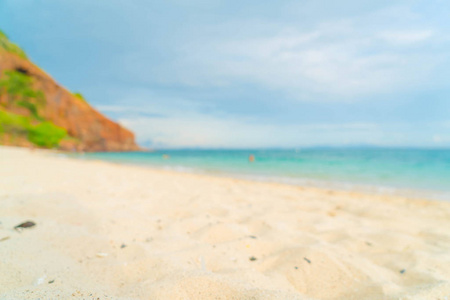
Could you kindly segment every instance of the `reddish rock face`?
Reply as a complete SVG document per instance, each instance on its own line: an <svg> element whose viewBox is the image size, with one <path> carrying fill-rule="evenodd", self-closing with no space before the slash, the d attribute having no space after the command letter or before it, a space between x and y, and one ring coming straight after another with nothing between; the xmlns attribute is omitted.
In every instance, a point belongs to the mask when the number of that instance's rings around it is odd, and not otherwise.
<svg viewBox="0 0 450 300"><path fill-rule="evenodd" d="M56 125L65 128L70 136L78 139L78 142L62 142L61 148L68 150L89 151L137 151L141 149L135 144L135 138L133 133L107 118L84 101L78 98L57 83L48 75L38 67L29 61L18 56L12 53L0 50L0 75L7 70L15 70L25 73L33 78L33 82L34 88L40 90L45 94L46 104L39 112L42 117L52 122Z"/></svg>

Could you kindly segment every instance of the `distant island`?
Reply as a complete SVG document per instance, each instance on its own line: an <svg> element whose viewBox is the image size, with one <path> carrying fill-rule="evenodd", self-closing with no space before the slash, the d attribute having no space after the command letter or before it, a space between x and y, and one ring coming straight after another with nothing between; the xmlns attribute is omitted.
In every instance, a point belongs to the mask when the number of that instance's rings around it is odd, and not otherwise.
<svg viewBox="0 0 450 300"><path fill-rule="evenodd" d="M18 46L10 41L6 35L0 30L0 144L27 147L51 148L70 151L86 151L90 152L105 151L135 151L140 150L133 133L120 125L112 121L93 108L80 93L73 93L61 86L42 70L28 59L26 53Z"/></svg>

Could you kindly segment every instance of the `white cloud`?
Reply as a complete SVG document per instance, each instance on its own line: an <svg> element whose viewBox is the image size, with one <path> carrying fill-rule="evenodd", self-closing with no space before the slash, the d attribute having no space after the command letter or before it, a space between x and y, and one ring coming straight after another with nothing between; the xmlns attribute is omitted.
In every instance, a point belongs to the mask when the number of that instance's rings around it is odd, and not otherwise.
<svg viewBox="0 0 450 300"><path fill-rule="evenodd" d="M433 145L444 146L450 146L450 137L441 127L433 127L429 130L436 130L435 135L430 131L420 131L424 124L413 127L405 123L386 123L382 124L370 123L335 123L287 124L255 123L245 119L227 118L215 118L211 116L195 113L188 113L183 116L177 115L166 118L124 117L118 121L132 130L139 136L138 142L155 148L176 147L258 148L265 147L305 147L321 145L345 146L358 145L399 146L424 146L429 147ZM413 136L410 131L416 132Z"/></svg>
<svg viewBox="0 0 450 300"><path fill-rule="evenodd" d="M319 33L315 32L310 34L301 34L290 36L276 36L262 40L247 40L236 42L226 43L218 47L223 55L224 60L215 62L211 67L211 73L217 76L227 78L230 82L234 79L243 80L254 82L276 89L284 90L305 101L305 93L340 96L335 98L339 98L381 93L403 88L414 82L420 82L438 62L430 56L421 61L413 54L404 54L391 51L382 51L368 54L370 47L374 47L377 42L376 36L366 37L353 37L349 40L321 42L320 37L329 36L329 32Z"/></svg>
<svg viewBox="0 0 450 300"><path fill-rule="evenodd" d="M131 116L129 115L143 116L155 118L164 118L165 116L166 115L162 114L154 108L152 107L131 106L121 105L100 105L95 107L97 108L97 109L105 113L118 113L121 115L125 115Z"/></svg>
<svg viewBox="0 0 450 300"><path fill-rule="evenodd" d="M343 123L339 124L325 123L301 124L276 124L259 121L246 117L237 118L230 116L215 117L211 115L192 111L173 110L166 118L148 118L144 116L129 115L125 114L118 122L133 130L139 138L140 143L146 144L150 141L153 146L158 147L270 147L277 146L281 147L302 146L309 146L317 144L328 144L343 145L353 143L358 139L368 143L373 143L380 138L380 132L377 124L367 123Z"/></svg>
<svg viewBox="0 0 450 300"><path fill-rule="evenodd" d="M364 98L360 96L402 91L411 87L424 85L431 73L441 62L441 58L433 53L421 50L408 49L413 44L427 42L437 34L431 30L399 31L381 31L377 28L359 28L364 26L360 19L324 23L309 31L304 31L291 27L280 28L277 33L265 36L229 37L188 44L181 49L180 58L176 63L180 67L170 74L170 79L192 86L233 86L234 82L256 84L268 88L282 91L296 99L305 100L324 100L345 101ZM404 46L399 49L398 44Z"/></svg>
<svg viewBox="0 0 450 300"><path fill-rule="evenodd" d="M380 38L390 43L397 45L407 45L416 43L423 42L431 38L434 34L434 32L430 30L418 30L414 31L408 30L410 31L386 31L379 34Z"/></svg>
<svg viewBox="0 0 450 300"><path fill-rule="evenodd" d="M440 135L437 134L433 135L433 141L434 143L438 143L438 144L443 142L444 140L444 138Z"/></svg>

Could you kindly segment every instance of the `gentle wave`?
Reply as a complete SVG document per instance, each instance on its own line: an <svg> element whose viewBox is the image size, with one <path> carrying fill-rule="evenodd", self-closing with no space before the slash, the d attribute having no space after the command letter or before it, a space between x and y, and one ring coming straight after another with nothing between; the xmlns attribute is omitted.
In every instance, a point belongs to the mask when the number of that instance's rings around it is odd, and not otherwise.
<svg viewBox="0 0 450 300"><path fill-rule="evenodd" d="M310 186L329 189L360 191L389 194L397 194L413 197L425 197L444 200L450 200L450 150L398 149L379 149L375 148L357 149L343 149L257 150L168 150L152 152L118 153L93 153L75 156L80 158L91 159L98 159L120 163L134 164L184 172L197 172L225 176L230 176L255 180L277 182L303 186ZM255 156L255 162L249 162L249 155Z"/></svg>

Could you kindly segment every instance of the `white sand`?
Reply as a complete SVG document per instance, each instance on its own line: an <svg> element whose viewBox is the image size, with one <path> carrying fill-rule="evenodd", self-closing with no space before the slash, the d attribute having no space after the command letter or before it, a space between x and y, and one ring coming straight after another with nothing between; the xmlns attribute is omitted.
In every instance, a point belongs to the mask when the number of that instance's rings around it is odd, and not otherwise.
<svg viewBox="0 0 450 300"><path fill-rule="evenodd" d="M292 186L179 173L90 161L71 160L41 151L0 147L0 299L65 299L74 297L81 299L440 299L450 299L450 203L301 188ZM13 230L13 226L28 220L36 222L36 227L19 232Z"/></svg>

